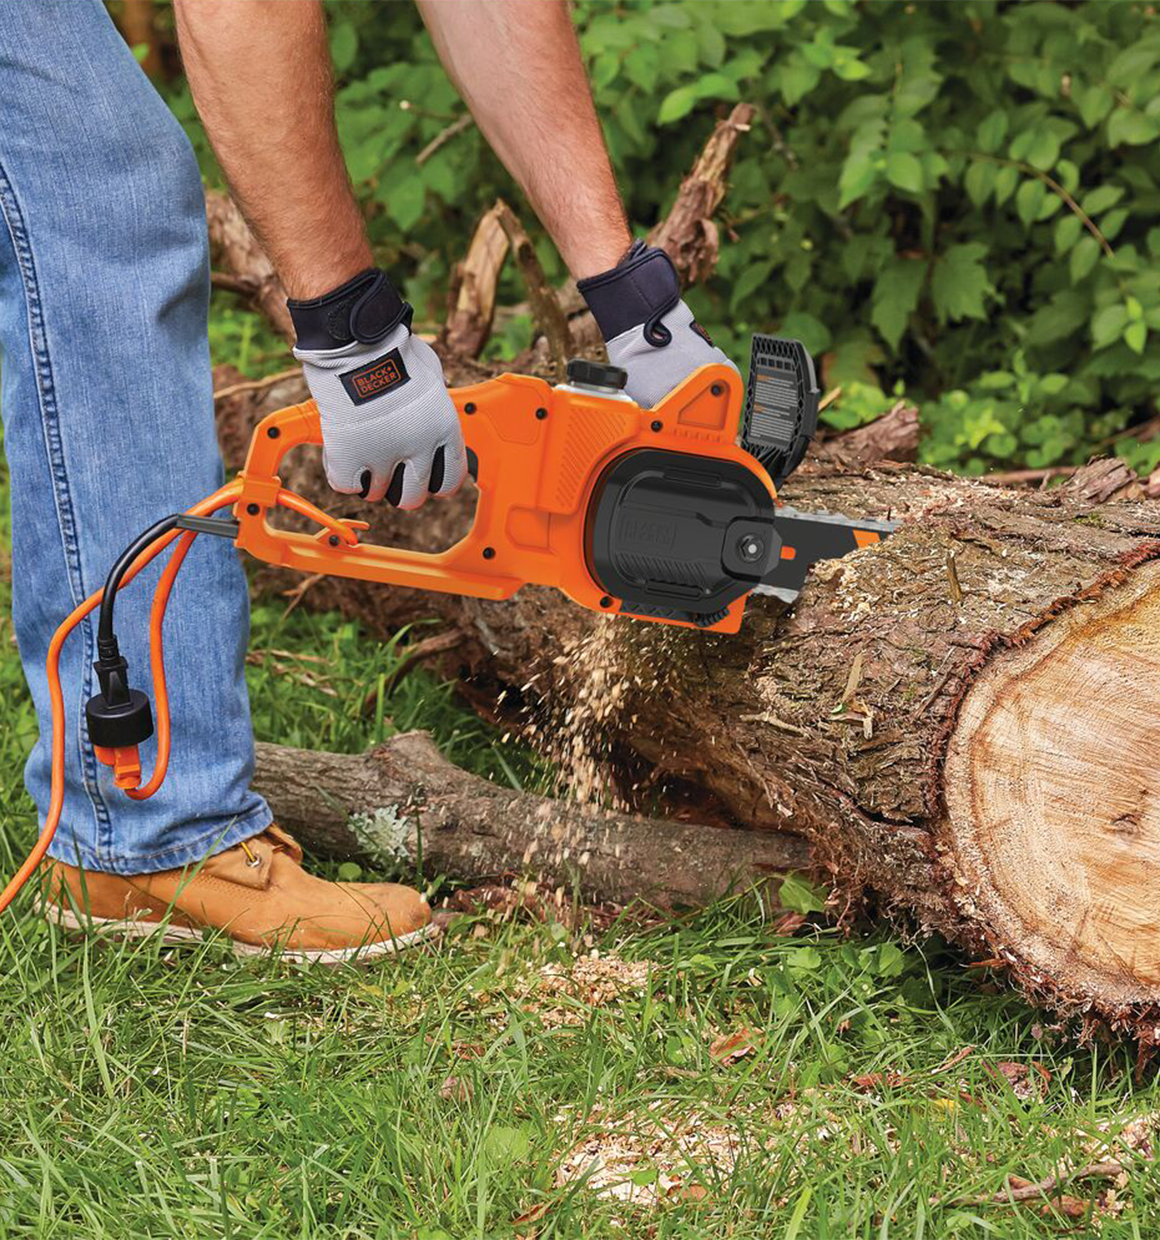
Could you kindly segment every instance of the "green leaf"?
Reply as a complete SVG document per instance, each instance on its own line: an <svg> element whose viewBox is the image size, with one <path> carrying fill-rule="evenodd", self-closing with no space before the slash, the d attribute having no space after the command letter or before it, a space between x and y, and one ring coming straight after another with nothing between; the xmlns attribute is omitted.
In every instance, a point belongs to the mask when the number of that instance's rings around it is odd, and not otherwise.
<svg viewBox="0 0 1160 1240"><path fill-rule="evenodd" d="M1041 180L1036 179L1025 179L1019 187L1015 197L1016 211L1019 217L1025 226L1029 227L1037 218L1046 196L1046 188Z"/></svg>
<svg viewBox="0 0 1160 1240"><path fill-rule="evenodd" d="M805 312L796 311L787 315L782 322L780 330L783 335L801 340L811 354L816 355L824 352L829 348L832 338L829 329L815 317Z"/></svg>
<svg viewBox="0 0 1160 1240"><path fill-rule="evenodd" d="M1072 284L1077 284L1085 278L1094 267L1100 256L1100 247L1095 238L1090 235L1086 235L1077 242L1071 252L1069 260L1069 273Z"/></svg>
<svg viewBox="0 0 1160 1240"><path fill-rule="evenodd" d="M920 291L927 273L927 265L924 261L894 258L881 272L876 282L872 300L871 323L891 348L896 349L906 329L909 318L917 306Z"/></svg>
<svg viewBox="0 0 1160 1240"><path fill-rule="evenodd" d="M1125 187L1105 184L1093 189L1080 200L1080 206L1088 215L1093 217L1098 215L1117 203L1125 192Z"/></svg>
<svg viewBox="0 0 1160 1240"><path fill-rule="evenodd" d="M941 319L956 321L966 318L981 319L985 317L985 296L994 290L981 260L987 255L987 247L977 241L953 246L937 260L932 275L932 297Z"/></svg>
<svg viewBox="0 0 1160 1240"><path fill-rule="evenodd" d="M357 862L347 861L340 864L337 869L337 877L340 881L347 882L356 882L362 877L363 871L361 866Z"/></svg>
<svg viewBox="0 0 1160 1240"><path fill-rule="evenodd" d="M386 179L390 186L389 195L386 201L387 210L390 217L404 233L410 231L418 222L425 210L426 190L420 176L413 173L397 181Z"/></svg>
<svg viewBox="0 0 1160 1240"><path fill-rule="evenodd" d="M923 183L922 165L913 154L903 151L894 151L887 154L885 169L887 179L895 186L903 191L916 192L921 190Z"/></svg>
<svg viewBox="0 0 1160 1240"><path fill-rule="evenodd" d="M1105 307L1096 313L1091 323L1093 342L1096 349L1103 349L1120 338L1128 321L1128 310L1121 304L1116 303Z"/></svg>
<svg viewBox="0 0 1160 1240"><path fill-rule="evenodd" d="M329 40L331 57L335 70L340 74L345 72L354 61L358 50L358 32L353 24L348 21L337 24L331 31Z"/></svg>
<svg viewBox="0 0 1160 1240"><path fill-rule="evenodd" d="M730 297L730 311L735 313L744 306L746 300L769 280L774 265L772 261L752 262L744 268L733 284Z"/></svg>
<svg viewBox="0 0 1160 1240"><path fill-rule="evenodd" d="M1017 169L1011 166L1002 166L996 175L994 192L996 205L1001 206L1010 198L1019 181L1019 174Z"/></svg>
<svg viewBox="0 0 1160 1240"><path fill-rule="evenodd" d="M1063 289L1031 316L1031 323L1027 330L1027 345L1051 345L1059 340L1065 340L1079 330L1086 323L1091 312L1091 305L1086 297L1071 289Z"/></svg>
<svg viewBox="0 0 1160 1240"><path fill-rule="evenodd" d="M1056 134L1041 126L1020 133L1010 144L1009 152L1012 159L1028 163L1042 171L1047 171L1053 167L1060 154L1060 142Z"/></svg>
<svg viewBox="0 0 1160 1240"><path fill-rule="evenodd" d="M795 949L787 954L787 963L791 969L811 971L821 968L822 958L820 954L814 947L806 945Z"/></svg>
<svg viewBox="0 0 1160 1240"><path fill-rule="evenodd" d="M495 1126L488 1130L482 1144L482 1150L493 1163L503 1164L516 1162L526 1158L531 1149L531 1140L526 1129L503 1126Z"/></svg>
<svg viewBox="0 0 1160 1240"><path fill-rule="evenodd" d="M738 85L735 80L721 72L711 72L700 77L696 83L694 89L698 99L722 99L734 101L740 98Z"/></svg>
<svg viewBox="0 0 1160 1240"><path fill-rule="evenodd" d="M879 945L874 970L877 975L884 978L892 978L900 976L904 970L906 959L902 950L894 944L887 942Z"/></svg>
<svg viewBox="0 0 1160 1240"><path fill-rule="evenodd" d="M799 875L789 874L780 886L778 895L779 903L783 908L806 915L816 912L825 912L825 893Z"/></svg>
<svg viewBox="0 0 1160 1240"><path fill-rule="evenodd" d="M1114 95L1107 87L1101 84L1080 87L1073 95L1082 119L1088 129L1093 129L1108 115L1115 103Z"/></svg>
<svg viewBox="0 0 1160 1240"><path fill-rule="evenodd" d="M1069 251L1076 242L1083 227L1080 217L1073 212L1069 213L1060 219L1055 227L1054 238L1055 249L1056 253L1061 255Z"/></svg>
<svg viewBox="0 0 1160 1240"><path fill-rule="evenodd" d="M796 54L790 56L780 68L777 75L777 80L784 102L790 106L795 105L819 83L821 75L820 70Z"/></svg>
<svg viewBox="0 0 1160 1240"><path fill-rule="evenodd" d="M1113 147L1121 145L1144 145L1153 142L1160 134L1160 123L1141 112L1120 106L1110 117L1107 128L1108 142Z"/></svg>
<svg viewBox="0 0 1160 1240"><path fill-rule="evenodd" d="M662 102L657 117L657 123L661 125L669 124L682 118L690 112L697 102L697 94L695 88L688 85L683 85L670 92Z"/></svg>
<svg viewBox="0 0 1160 1240"><path fill-rule="evenodd" d="M855 81L862 80L870 76L871 70L868 66L854 56L844 55L837 55L831 67L835 75L844 81Z"/></svg>
<svg viewBox="0 0 1160 1240"><path fill-rule="evenodd" d="M710 16L701 22L698 33L700 41L702 58L704 62L712 66L720 66L726 55L727 47L725 38Z"/></svg>
<svg viewBox="0 0 1160 1240"><path fill-rule="evenodd" d="M1116 208L1106 214L1100 221L1100 230L1108 241L1114 241L1130 215L1126 208Z"/></svg>
<svg viewBox="0 0 1160 1240"><path fill-rule="evenodd" d="M1154 43L1144 42L1127 48L1116 56L1108 66L1104 76L1107 82L1113 86L1127 87L1133 85L1147 74L1160 55L1160 51Z"/></svg>
<svg viewBox="0 0 1160 1240"><path fill-rule="evenodd" d="M873 152L857 151L850 154L843 164L839 180L839 208L844 208L863 196L878 178L877 158Z"/></svg>
<svg viewBox="0 0 1160 1240"><path fill-rule="evenodd" d="M982 161L975 161L968 168L964 177L964 187L974 207L982 207L994 190L998 169L993 163Z"/></svg>
<svg viewBox="0 0 1160 1240"><path fill-rule="evenodd" d="M980 150L988 154L994 154L999 148L1008 131L1009 121L1008 113L1002 110L997 110L990 113L980 124L977 131L977 141Z"/></svg>

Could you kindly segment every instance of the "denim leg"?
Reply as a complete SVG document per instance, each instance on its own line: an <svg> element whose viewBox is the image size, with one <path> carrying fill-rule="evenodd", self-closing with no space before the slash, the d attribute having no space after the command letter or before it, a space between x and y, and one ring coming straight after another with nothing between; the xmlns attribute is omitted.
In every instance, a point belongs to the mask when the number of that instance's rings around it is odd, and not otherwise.
<svg viewBox="0 0 1160 1240"><path fill-rule="evenodd" d="M42 819L49 801L50 726L45 657L51 634L74 605L101 585L115 558L134 536L163 515L188 507L221 484L222 470L215 437L206 328L209 288L205 219L198 168L183 132L134 61L99 0L24 0L0 5L0 405L11 480L14 620L20 651L42 729L24 776ZM166 784L151 800L133 803L113 786L109 769L96 763L83 728L83 706L94 687L95 623L85 622L68 641L60 666L67 718L65 803L52 856L90 868L128 874L182 865L259 832L271 821L268 805L249 788L254 748L243 671L248 634L248 597L237 554L227 541L203 535L192 548L174 590L165 627L166 661L173 715L173 754ZM119 596L116 624L134 685L150 691L147 614L164 556ZM141 748L146 778L155 759L155 739Z"/></svg>

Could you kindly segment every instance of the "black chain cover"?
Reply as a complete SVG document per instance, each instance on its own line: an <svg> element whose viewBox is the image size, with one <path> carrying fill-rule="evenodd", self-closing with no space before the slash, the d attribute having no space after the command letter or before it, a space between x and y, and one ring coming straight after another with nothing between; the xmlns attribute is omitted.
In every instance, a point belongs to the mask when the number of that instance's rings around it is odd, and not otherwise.
<svg viewBox="0 0 1160 1240"><path fill-rule="evenodd" d="M754 473L736 462L658 449L637 449L613 461L596 484L589 512L586 543L589 572L607 595L622 601L622 612L707 626L720 620L729 604L749 591L778 563L782 541L774 528L774 502Z"/></svg>

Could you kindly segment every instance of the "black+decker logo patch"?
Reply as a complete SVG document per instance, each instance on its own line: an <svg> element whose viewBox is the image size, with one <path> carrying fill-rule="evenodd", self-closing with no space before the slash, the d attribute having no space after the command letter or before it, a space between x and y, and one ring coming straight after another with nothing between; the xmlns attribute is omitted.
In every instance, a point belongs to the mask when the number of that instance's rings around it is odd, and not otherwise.
<svg viewBox="0 0 1160 1240"><path fill-rule="evenodd" d="M339 375L343 387L354 404L363 404L400 386L409 380L399 349L395 348L386 354L354 370Z"/></svg>

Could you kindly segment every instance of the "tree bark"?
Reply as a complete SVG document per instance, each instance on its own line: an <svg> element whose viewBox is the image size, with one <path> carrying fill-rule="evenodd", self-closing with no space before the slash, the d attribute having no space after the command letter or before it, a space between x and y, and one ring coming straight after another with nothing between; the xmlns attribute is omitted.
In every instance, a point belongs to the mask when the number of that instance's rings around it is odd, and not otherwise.
<svg viewBox="0 0 1160 1240"><path fill-rule="evenodd" d="M664 909L700 905L778 874L809 867L806 842L793 837L696 826L640 818L510 790L470 774L448 762L424 733L407 733L360 755L329 754L259 743L254 787L268 798L280 822L314 850L337 856L403 856L422 865L425 873L475 880L533 872L550 886L577 887L584 897L624 904L640 899Z"/></svg>

